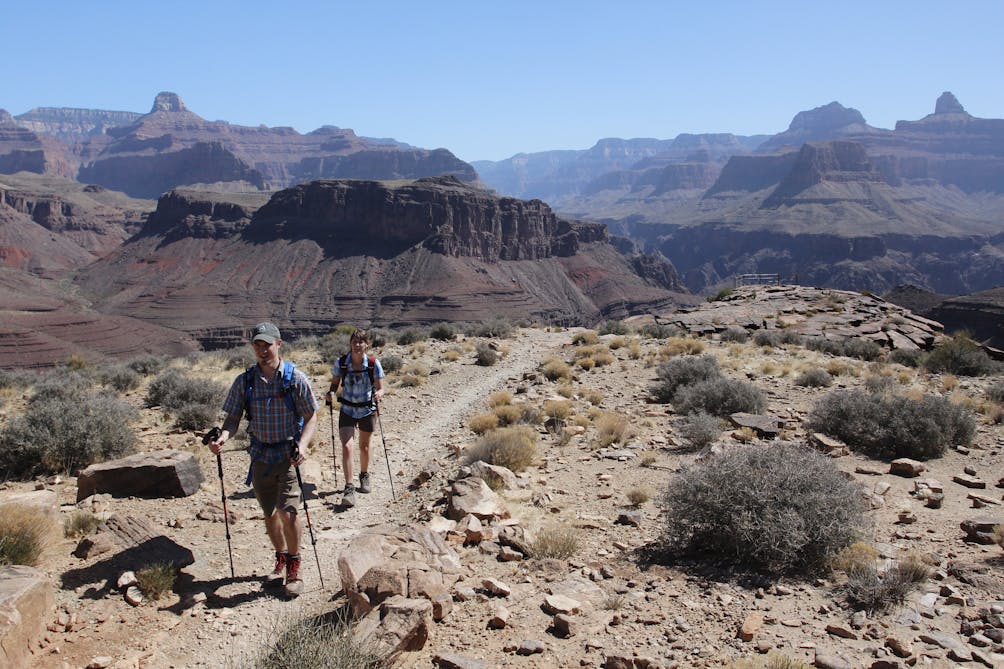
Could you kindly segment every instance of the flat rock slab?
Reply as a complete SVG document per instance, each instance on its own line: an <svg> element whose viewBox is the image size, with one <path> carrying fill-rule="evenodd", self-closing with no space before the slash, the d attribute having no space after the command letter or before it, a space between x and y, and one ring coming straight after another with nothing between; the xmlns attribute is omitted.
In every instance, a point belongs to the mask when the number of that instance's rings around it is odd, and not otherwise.
<svg viewBox="0 0 1004 669"><path fill-rule="evenodd" d="M59 505L58 494L52 490L38 490L26 492L6 494L0 497L0 508L7 505L13 505L27 507L36 509L48 517L54 519L59 516Z"/></svg>
<svg viewBox="0 0 1004 669"><path fill-rule="evenodd" d="M195 563L193 552L154 530L152 526L144 519L122 515L113 515L96 528L94 533L82 538L73 554L79 557L90 557L106 552L115 551L117 557L122 557L136 570L155 564L170 564L179 569Z"/></svg>
<svg viewBox="0 0 1004 669"><path fill-rule="evenodd" d="M77 502L97 493L107 493L117 497L168 498L189 496L198 491L204 480L198 461L193 453L176 450L165 450L135 454L119 459L91 465L82 471L78 478Z"/></svg>
<svg viewBox="0 0 1004 669"><path fill-rule="evenodd" d="M962 529L967 535L966 539L981 544L990 545L996 543L993 532L996 525L1004 524L1004 514L995 516L987 516L969 519L965 520L960 524Z"/></svg>
<svg viewBox="0 0 1004 669"><path fill-rule="evenodd" d="M739 428L747 427L755 431L758 437L763 438L773 438L779 435L783 424L781 419L773 416L753 414L741 412L731 414L729 418L733 425Z"/></svg>
<svg viewBox="0 0 1004 669"><path fill-rule="evenodd" d="M0 566L0 666L9 669L27 669L35 664L35 658L30 652L36 641L45 631L45 626L51 617L54 606L54 588L52 582L41 572L28 566Z"/></svg>

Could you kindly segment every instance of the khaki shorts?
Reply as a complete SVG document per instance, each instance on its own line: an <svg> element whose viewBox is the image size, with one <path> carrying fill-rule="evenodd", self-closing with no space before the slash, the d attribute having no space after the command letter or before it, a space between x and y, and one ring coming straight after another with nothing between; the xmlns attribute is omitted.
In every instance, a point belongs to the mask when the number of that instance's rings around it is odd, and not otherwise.
<svg viewBox="0 0 1004 669"><path fill-rule="evenodd" d="M266 517L270 517L277 507L285 511L295 513L300 499L300 491L295 470L287 459L282 462L270 465L256 460L252 465L252 486L256 498Z"/></svg>

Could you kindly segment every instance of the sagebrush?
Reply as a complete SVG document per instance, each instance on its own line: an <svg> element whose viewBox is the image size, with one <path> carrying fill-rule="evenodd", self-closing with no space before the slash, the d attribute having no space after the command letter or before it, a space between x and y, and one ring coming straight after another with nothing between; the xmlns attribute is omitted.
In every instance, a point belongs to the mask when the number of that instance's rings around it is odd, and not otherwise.
<svg viewBox="0 0 1004 669"><path fill-rule="evenodd" d="M662 499L666 528L664 545L667 551L705 554L770 572L807 572L827 564L833 555L859 538L866 526L861 491L839 471L829 458L806 448L781 442L768 445L734 448L686 466L671 480Z"/></svg>

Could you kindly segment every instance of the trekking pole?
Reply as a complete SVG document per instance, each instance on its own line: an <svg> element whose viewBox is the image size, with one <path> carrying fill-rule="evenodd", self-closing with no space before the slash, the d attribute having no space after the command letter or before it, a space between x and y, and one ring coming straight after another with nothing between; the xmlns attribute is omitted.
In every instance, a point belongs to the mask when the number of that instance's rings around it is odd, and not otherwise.
<svg viewBox="0 0 1004 669"><path fill-rule="evenodd" d="M336 488L337 486L337 467L336 442L336 435L333 411L334 401L329 402L329 413L331 429L333 468L333 478Z"/></svg>
<svg viewBox="0 0 1004 669"><path fill-rule="evenodd" d="M230 563L231 577L235 579L235 574L232 554L231 537L229 529L229 520L223 479L222 462L221 454L217 452L216 456L221 489L221 499L224 513L225 531L227 542L229 559ZM221 431L219 427L213 426L202 438L202 443L206 445L220 437Z"/></svg>
<svg viewBox="0 0 1004 669"><path fill-rule="evenodd" d="M301 494L301 498L315 557L315 561L318 568L318 574L322 590L325 590L322 572L316 547L316 539L313 531L309 513L305 491L299 467L295 462L299 459L300 455L298 446L293 437L289 437L288 440L290 447L291 456L294 462L294 467Z"/></svg>
<svg viewBox="0 0 1004 669"><path fill-rule="evenodd" d="M381 437L383 445L392 495L395 502L396 500L396 495L393 482L393 477L389 460L389 453L387 447L379 406L379 403L374 395L374 405L376 410Z"/></svg>

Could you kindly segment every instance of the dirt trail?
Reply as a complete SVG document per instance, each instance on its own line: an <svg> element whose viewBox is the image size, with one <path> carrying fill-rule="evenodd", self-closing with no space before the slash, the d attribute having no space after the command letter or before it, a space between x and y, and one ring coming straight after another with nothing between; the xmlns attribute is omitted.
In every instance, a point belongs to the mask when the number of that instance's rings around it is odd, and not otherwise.
<svg viewBox="0 0 1004 669"><path fill-rule="evenodd" d="M243 480L246 457L241 453L230 456L225 477L232 501L227 501L242 517L232 529L234 559L237 578L231 581L222 526L200 524L202 531L221 535L205 538L202 546L193 546L198 562L185 570L195 578L188 588L207 594L207 602L161 624L145 632L153 641L143 645L157 649L144 666L219 667L223 659L251 652L273 630L275 621L292 612L296 615L329 609L340 588L336 563L338 554L359 531L391 521L407 519L414 511L415 497L406 490L414 474L448 453L448 438L489 394L538 366L541 360L568 340L568 335L524 329L513 339L502 341L509 353L493 367L478 367L469 362L445 364L420 387L390 389L382 405L382 419L398 500L394 502L387 480L387 468L380 433L373 435L370 468L374 484L373 493L357 496L357 505L351 509L340 508L342 479L340 455L337 483L332 480L331 419L328 409L322 406L313 456L321 463L322 480L317 488L317 498L307 501L317 540L316 548L327 590L322 591L317 576L317 566L308 533L304 533L303 561L307 591L294 603L262 590L259 577L247 578L255 571L259 576L270 567L270 555L255 502L247 493L233 493L234 481ZM219 499L218 481L208 480L197 497ZM326 388L327 379L311 378L316 392Z"/></svg>

